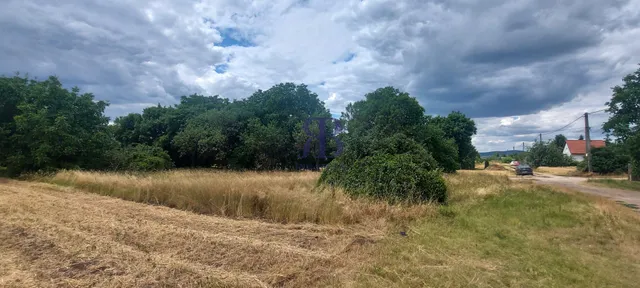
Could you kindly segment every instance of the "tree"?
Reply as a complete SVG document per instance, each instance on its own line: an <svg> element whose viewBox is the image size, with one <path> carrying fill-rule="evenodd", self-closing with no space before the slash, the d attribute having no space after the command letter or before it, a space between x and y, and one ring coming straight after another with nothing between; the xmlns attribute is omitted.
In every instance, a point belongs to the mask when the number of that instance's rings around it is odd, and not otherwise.
<svg viewBox="0 0 640 288"><path fill-rule="evenodd" d="M172 143L181 156L188 156L191 160L191 167L201 166L210 167L217 161L223 161L226 165L226 159L228 155L235 147L233 139L238 137L238 128L239 124L235 115L228 111L224 110L209 110L188 121L186 127L175 136Z"/></svg>
<svg viewBox="0 0 640 288"><path fill-rule="evenodd" d="M463 114L459 112L453 112L445 117L437 116L430 121L442 129L447 137L454 139L458 149L458 161L462 169L474 169L475 165L475 157L479 154L472 143L472 136L476 134L477 130L474 121Z"/></svg>
<svg viewBox="0 0 640 288"><path fill-rule="evenodd" d="M159 147L140 144L136 144L123 148L117 148L107 152L110 161L109 164L108 169L115 171L155 171L168 169L174 167L169 156L166 151Z"/></svg>
<svg viewBox="0 0 640 288"><path fill-rule="evenodd" d="M623 144L623 149L626 155L630 158L631 162L634 167L634 172L640 172L640 130L639 126L640 122L640 68L633 73L629 74L623 78L623 86L616 85L613 89L613 94L611 100L605 104L609 107L605 110L612 115L609 120L603 124L603 129L608 135L611 134L617 138L617 142Z"/></svg>
<svg viewBox="0 0 640 288"><path fill-rule="evenodd" d="M43 81L30 80L26 81L16 79L1 82L10 86L1 88L12 96L12 104L8 105L13 114L13 122L9 127L10 131L5 144L7 153L6 164L11 174L15 175L25 171L52 170L63 168L76 168L97 169L105 166L107 160L104 152L113 148L115 144L109 134L108 123L108 118L103 115L104 111L108 104L102 101L94 101L94 96L89 93L80 94L80 90L76 86L69 91L64 89L56 77L51 77ZM19 96L10 92L18 92Z"/></svg>
<svg viewBox="0 0 640 288"><path fill-rule="evenodd" d="M578 140L584 140L584 136L582 135L580 135Z"/></svg>
<svg viewBox="0 0 640 288"><path fill-rule="evenodd" d="M604 147L598 148L592 148L591 152L592 154L592 168L593 172L606 174L609 173L615 173L626 172L629 161L628 157L624 151L624 147L612 143Z"/></svg>
<svg viewBox="0 0 640 288"><path fill-rule="evenodd" d="M441 202L447 202L447 191L439 169L440 165L427 148L427 142L434 149L447 143L441 138L445 133L435 126L429 126L423 109L416 100L407 94L392 87L384 87L365 95L365 99L349 105L343 115L348 132L344 137L345 149L343 153L329 164L322 174L319 182L334 186L342 187L349 194L357 196L363 195L395 201L422 201L431 200ZM446 160L452 157L445 155L447 150L443 150L439 157Z"/></svg>
<svg viewBox="0 0 640 288"><path fill-rule="evenodd" d="M554 144L558 147L562 149L565 147L567 138L564 135L560 134L558 135L556 135L554 139Z"/></svg>
<svg viewBox="0 0 640 288"><path fill-rule="evenodd" d="M553 142L546 143L544 142L536 142L527 153L527 161L530 165L534 167L547 166L552 167L569 166L573 164L572 159L568 156L562 153L562 150Z"/></svg>

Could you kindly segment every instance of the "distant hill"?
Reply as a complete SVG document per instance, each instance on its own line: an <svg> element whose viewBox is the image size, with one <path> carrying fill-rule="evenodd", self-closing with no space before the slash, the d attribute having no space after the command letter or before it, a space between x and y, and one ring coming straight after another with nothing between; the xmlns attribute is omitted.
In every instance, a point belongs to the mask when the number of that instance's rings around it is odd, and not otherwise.
<svg viewBox="0 0 640 288"><path fill-rule="evenodd" d="M497 151L485 152L481 152L479 153L482 159L483 158L490 157L498 153L501 155L511 155L516 154L524 152L520 150L508 150L506 151Z"/></svg>

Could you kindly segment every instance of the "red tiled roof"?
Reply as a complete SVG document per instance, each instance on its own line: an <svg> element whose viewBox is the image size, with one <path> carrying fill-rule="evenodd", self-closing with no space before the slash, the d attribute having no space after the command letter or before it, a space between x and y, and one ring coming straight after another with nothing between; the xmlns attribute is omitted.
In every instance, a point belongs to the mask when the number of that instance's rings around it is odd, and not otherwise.
<svg viewBox="0 0 640 288"><path fill-rule="evenodd" d="M573 155L578 154L578 155L582 154L582 155L586 154L586 141L584 140L566 140L566 143L568 147L571 154ZM605 147L606 145L605 141L603 140L591 140L591 148L598 148Z"/></svg>

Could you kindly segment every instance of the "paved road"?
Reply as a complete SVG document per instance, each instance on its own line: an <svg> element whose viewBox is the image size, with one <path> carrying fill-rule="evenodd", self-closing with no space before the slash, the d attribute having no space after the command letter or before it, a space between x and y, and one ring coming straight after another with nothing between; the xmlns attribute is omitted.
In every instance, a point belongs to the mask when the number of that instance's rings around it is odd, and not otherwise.
<svg viewBox="0 0 640 288"><path fill-rule="evenodd" d="M513 179L532 179L538 183L565 187L585 193L601 196L608 198L615 201L619 201L640 207L640 191L635 191L625 190L603 187L595 186L587 183L587 178L577 177L570 177L558 176L541 173L536 173L536 176L521 176L511 178Z"/></svg>

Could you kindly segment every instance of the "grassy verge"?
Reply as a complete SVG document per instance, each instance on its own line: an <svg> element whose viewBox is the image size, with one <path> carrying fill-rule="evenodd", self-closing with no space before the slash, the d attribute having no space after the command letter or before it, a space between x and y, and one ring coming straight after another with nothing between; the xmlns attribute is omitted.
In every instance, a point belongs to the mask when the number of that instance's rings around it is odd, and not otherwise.
<svg viewBox="0 0 640 288"><path fill-rule="evenodd" d="M480 201L459 202L447 207L440 207L438 215L418 221L409 226L404 237L398 234L388 238L378 251L377 259L370 264L359 281L363 287L634 287L640 280L637 272L640 266L640 218L632 212L621 209L608 202L594 203L581 196L559 193L542 187L530 186L521 188L513 187L498 194L488 194Z"/></svg>
<svg viewBox="0 0 640 288"><path fill-rule="evenodd" d="M601 186L620 189L636 191L640 191L640 182L634 181L623 180L607 179L589 179L588 182L596 185Z"/></svg>
<svg viewBox="0 0 640 288"><path fill-rule="evenodd" d="M385 202L362 199L351 199L338 190L316 188L319 172L218 172L203 170L183 170L144 174L130 174L66 171L60 172L53 176L42 178L45 182L78 188L90 192L148 204L161 205L203 214L217 215L234 218L251 218L283 223L292 223L307 222L323 224L348 224L385 219L404 222L417 218L433 210L432 205L390 205Z"/></svg>

